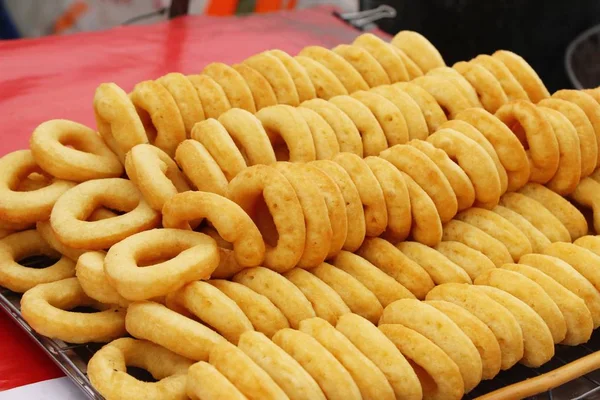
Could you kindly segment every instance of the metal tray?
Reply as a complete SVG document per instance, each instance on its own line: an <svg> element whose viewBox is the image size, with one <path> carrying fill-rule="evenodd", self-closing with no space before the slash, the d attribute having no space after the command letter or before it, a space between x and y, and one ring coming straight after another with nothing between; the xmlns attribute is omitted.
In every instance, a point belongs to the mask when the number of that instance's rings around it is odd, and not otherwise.
<svg viewBox="0 0 600 400"><path fill-rule="evenodd" d="M92 386L86 375L88 361L91 357L102 345L98 344L72 345L58 340L51 340L34 332L21 316L20 309L20 295L0 287L0 308L4 309L8 314L48 355L61 369L82 391L89 400L102 400L103 398ZM555 358L538 369L530 369L518 364L509 370L502 372L492 380L482 382L470 393L464 397L465 400L472 399L508 385L548 372L600 349L600 330L596 330L588 343L575 347L557 345ZM544 393L527 398L531 400L600 400L600 369L582 377Z"/></svg>

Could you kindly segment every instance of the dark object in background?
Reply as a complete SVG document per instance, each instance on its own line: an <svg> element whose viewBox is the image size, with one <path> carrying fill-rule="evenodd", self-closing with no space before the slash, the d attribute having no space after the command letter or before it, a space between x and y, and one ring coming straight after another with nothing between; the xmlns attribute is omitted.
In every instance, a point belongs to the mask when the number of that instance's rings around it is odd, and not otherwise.
<svg viewBox="0 0 600 400"><path fill-rule="evenodd" d="M570 80L576 88L587 88L600 86L600 25L596 25L578 36L568 47L566 53L565 67Z"/></svg>
<svg viewBox="0 0 600 400"><path fill-rule="evenodd" d="M403 29L415 30L423 34L439 49L447 64L451 65L457 61L468 60L479 54L490 54L499 49L505 49L513 51L524 57L539 74L551 92L559 89L572 87L565 70L564 58L567 47L580 33L596 24L600 23L600 1L596 0L395 0L382 1L375 0L360 0L361 9L369 9L385 3L396 8L397 16L392 20L383 20L378 24L381 29L391 34Z"/></svg>

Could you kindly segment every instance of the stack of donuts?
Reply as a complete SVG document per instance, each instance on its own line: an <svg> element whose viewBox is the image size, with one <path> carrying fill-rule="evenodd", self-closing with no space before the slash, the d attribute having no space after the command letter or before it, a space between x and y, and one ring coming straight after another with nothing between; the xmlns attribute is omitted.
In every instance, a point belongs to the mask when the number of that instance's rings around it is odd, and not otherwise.
<svg viewBox="0 0 600 400"><path fill-rule="evenodd" d="M549 93L533 69L518 55L503 50L447 67L434 46L416 32L403 31L388 43L368 33L332 50L309 46L293 57L277 49L258 54L237 65L211 64L198 75L172 74L136 85L129 95L113 83L99 85L94 98L97 131L67 119L41 123L31 135L30 148L0 158L0 286L22 294L21 314L37 333L70 343L108 343L89 360L88 375L93 386L107 399L459 399L485 380L518 363L537 368L554 357L554 344L575 345L585 343L600 324L600 238L591 234L587 218L591 215L596 233L600 226L600 89ZM142 382L127 373L127 365L147 369L157 382ZM26 260L39 255L48 260L46 268L29 268ZM91 307L98 312L80 313L77 307Z"/></svg>

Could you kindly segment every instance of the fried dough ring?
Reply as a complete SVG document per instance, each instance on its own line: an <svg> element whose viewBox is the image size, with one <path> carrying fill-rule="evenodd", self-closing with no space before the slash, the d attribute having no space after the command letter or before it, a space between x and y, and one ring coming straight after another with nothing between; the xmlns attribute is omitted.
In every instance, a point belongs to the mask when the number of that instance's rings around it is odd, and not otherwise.
<svg viewBox="0 0 600 400"><path fill-rule="evenodd" d="M461 267L469 276L473 280L482 273L490 269L496 268L493 262L481 252L470 247L461 242L453 241L442 241L434 249L453 262Z"/></svg>
<svg viewBox="0 0 600 400"><path fill-rule="evenodd" d="M33 132L29 142L32 154L37 164L46 172L57 178L80 182L92 179L119 177L123 172L123 168L118 158L95 131L75 122L67 120L50 120L39 125ZM74 148L66 147L71 144Z"/></svg>
<svg viewBox="0 0 600 400"><path fill-rule="evenodd" d="M221 86L208 75L189 75L187 77L194 87L201 101L206 118L217 118L228 110L232 108L230 103L224 90Z"/></svg>
<svg viewBox="0 0 600 400"><path fill-rule="evenodd" d="M574 192L569 196L576 202L592 209L592 213L594 229L596 232L600 232L600 199L598 196L600 189L600 183L589 176L581 181Z"/></svg>
<svg viewBox="0 0 600 400"><path fill-rule="evenodd" d="M529 100L529 97L521 85L506 66L500 60L489 55L479 55L470 61L472 63L481 65L487 70L497 79L501 86L509 101L518 100Z"/></svg>
<svg viewBox="0 0 600 400"><path fill-rule="evenodd" d="M299 55L294 57L294 58L306 71L315 89L316 97L322 99L327 100L338 95L347 95L348 92L338 77L331 71L323 65L309 57Z"/></svg>
<svg viewBox="0 0 600 400"><path fill-rule="evenodd" d="M130 180L134 182L150 206L157 211L161 211L165 203L179 192L189 191L190 189L185 177L176 164L166 153L159 148L148 144L142 144L133 147L127 156L125 165L127 170L127 174Z"/></svg>
<svg viewBox="0 0 600 400"><path fill-rule="evenodd" d="M472 108L456 114L455 119L461 120L467 122L481 132L491 144L495 150L508 176L508 191L513 191L517 190L528 182L530 175L530 168L526 151L512 131L492 114L482 109L476 108Z"/></svg>
<svg viewBox="0 0 600 400"><path fill-rule="evenodd" d="M351 375L361 394L363 399L385 399L392 400L396 398L393 390L382 371L367 357L343 334L326 321L320 318L312 318L302 321L300 324L299 330L313 337L337 359Z"/></svg>
<svg viewBox="0 0 600 400"><path fill-rule="evenodd" d="M58 258L57 254L35 229L10 234L0 240L0 285L12 291L19 293L23 293L40 284L48 283L65 279L72 277L75 273L75 263L70 259L65 256L61 256L56 262L49 266L44 268L35 268L23 266L18 262L28 257L43 255L54 258Z"/></svg>
<svg viewBox="0 0 600 400"><path fill-rule="evenodd" d="M308 57L320 63L332 72L339 79L346 89L348 93L353 93L362 90L368 90L369 87L361 75L351 64L338 54L326 48L318 46L307 46L300 51L299 55Z"/></svg>
<svg viewBox="0 0 600 400"><path fill-rule="evenodd" d="M313 164L303 164L301 168L309 181L313 183L318 189L324 198L332 231L331 244L326 258L331 258L338 254L344 246L348 233L347 207L342 192L333 179L328 175Z"/></svg>
<svg viewBox="0 0 600 400"><path fill-rule="evenodd" d="M271 300L275 306L281 310L288 320L292 328L297 329L299 323L304 319L314 317L315 313L310 303L302 291L289 281L277 273L263 267L253 267L242 271L238 273L232 278L234 282L238 282Z"/></svg>
<svg viewBox="0 0 600 400"><path fill-rule="evenodd" d="M408 188L411 206L411 213L412 223L411 234L413 239L418 242L431 246L435 246L442 240L443 228L441 220L434 203L425 191L407 174L402 171L402 174Z"/></svg>
<svg viewBox="0 0 600 400"><path fill-rule="evenodd" d="M386 72L389 78L391 83L410 80L409 79L408 73L401 59L388 43L374 35L369 33L363 33L354 40L352 44L359 47L363 48L373 55Z"/></svg>
<svg viewBox="0 0 600 400"><path fill-rule="evenodd" d="M0 218L4 224L6 220L7 228L26 228L37 221L48 219L55 203L66 191L75 186L72 182L61 180L53 180L51 184L36 190L25 192L17 191L18 185L26 179L32 172L40 171L30 150L20 150L4 155L0 160Z"/></svg>
<svg viewBox="0 0 600 400"><path fill-rule="evenodd" d="M284 104L294 106L299 105L299 96L293 80L290 74L281 60L275 56L267 52L263 52L250 57L243 61L243 64L247 65L259 72L269 83L276 96L278 104Z"/></svg>
<svg viewBox="0 0 600 400"><path fill-rule="evenodd" d="M130 304L127 310L126 323L127 332L136 338L148 340L189 359L196 361L207 361L211 350L220 343L227 342L223 337L204 325L180 314L159 303L148 301L142 301Z"/></svg>
<svg viewBox="0 0 600 400"><path fill-rule="evenodd" d="M392 341L381 331L374 325L367 320L356 314L346 314L339 318L336 328L339 331L345 336L368 358L383 372L392 387L397 398L401 399L414 400L423 398L423 393L421 385L417 376L410 364Z"/></svg>
<svg viewBox="0 0 600 400"><path fill-rule="evenodd" d="M24 319L36 332L47 337L61 340L70 343L107 342L125 335L125 309L117 306L104 306L94 301L85 294L76 278L72 277L54 282L42 283L25 292L21 300L21 311ZM79 306L87 306L99 309L98 313L84 313L69 311Z"/></svg>
<svg viewBox="0 0 600 400"><path fill-rule="evenodd" d="M433 69L428 72L426 76L435 76L443 78L453 83L454 85L469 102L472 107L482 107L482 104L473 85L462 75L456 69L444 66Z"/></svg>
<svg viewBox="0 0 600 400"><path fill-rule="evenodd" d="M83 254L78 258L76 266L76 275L81 286L86 295L94 300L104 304L114 304L123 307L127 307L131 302L124 298L111 286L104 269L105 252L91 251Z"/></svg>
<svg viewBox="0 0 600 400"><path fill-rule="evenodd" d="M133 146L144 143L148 143L148 138L144 127L131 100L127 95L120 87L113 83L102 83L96 89L93 102L94 113L99 133L106 143L119 158L123 162L126 154Z"/></svg>
<svg viewBox="0 0 600 400"><path fill-rule="evenodd" d="M316 316L332 324L336 323L339 316L351 312L349 308L344 302L338 293L316 276L300 268L295 268L283 274L285 277L297 287L298 287L310 302L315 312Z"/></svg>
<svg viewBox="0 0 600 400"><path fill-rule="evenodd" d="M231 109L223 114L218 118L219 122L223 125L244 157L248 166L259 164L264 164L268 165L276 162L276 158L268 136L259 119L245 110L237 109Z"/></svg>
<svg viewBox="0 0 600 400"><path fill-rule="evenodd" d="M554 93L551 98L553 98L565 100L578 106L586 115L594 130L597 149L596 153L597 155L597 166L600 166L600 141L600 104L590 95L584 91L563 89L565 90L560 90ZM593 152L593 149L585 149L588 151ZM591 145L592 139L589 139ZM580 143L582 139L580 136Z"/></svg>
<svg viewBox="0 0 600 400"><path fill-rule="evenodd" d="M575 129L575 133L578 138L577 144L580 150L580 155L581 177L588 177L595 169L598 163L598 157L600 157L598 150L598 145L594 127L591 123L586 114L578 103L574 104L568 101L555 98L550 98L541 101L538 105L552 109L563 115Z"/></svg>
<svg viewBox="0 0 600 400"><path fill-rule="evenodd" d="M549 361L555 354L554 344L551 332L539 315L525 303L512 295L494 287L486 286L473 286L473 288L480 291L507 309L518 321L523 333L523 339L524 353L520 363L528 367L538 367Z"/></svg>
<svg viewBox="0 0 600 400"><path fill-rule="evenodd" d="M532 103L537 103L541 100L550 96L550 94L537 74L533 69L523 58L516 54L505 50L497 50L492 56L497 59L498 59L509 69L511 73L523 87Z"/></svg>
<svg viewBox="0 0 600 400"><path fill-rule="evenodd" d="M520 214L539 230L552 242L570 242L570 237L569 232L565 226L547 209L537 201L522 194L516 193L507 193L501 197L500 204Z"/></svg>
<svg viewBox="0 0 600 400"><path fill-rule="evenodd" d="M383 237L394 242L404 240L410 233L412 219L411 215L410 198L407 186L401 172L385 159L377 157L366 157L365 161L377 179L382 189L385 201L388 218L387 228L383 234Z"/></svg>
<svg viewBox="0 0 600 400"><path fill-rule="evenodd" d="M566 227L569 232L572 242L588 233L588 228L587 221L581 212L567 200L553 191L541 185L532 182L524 186L519 192L520 193L537 201L543 205L547 209Z"/></svg>
<svg viewBox="0 0 600 400"><path fill-rule="evenodd" d="M182 117L175 101L169 91L162 85L153 81L144 81L136 84L130 96L132 102L145 128L146 134L152 143L166 152L169 156L173 157L178 144L186 138L186 132Z"/></svg>
<svg viewBox="0 0 600 400"><path fill-rule="evenodd" d="M429 40L417 32L407 30L403 30L396 34L392 40L391 44L401 49L418 65L421 70L425 73L434 68L446 66L442 57L438 51Z"/></svg>
<svg viewBox="0 0 600 400"><path fill-rule="evenodd" d="M256 212L256 203L262 195L268 209L272 216L275 227L280 234L275 245L266 243L265 260L263 265L279 272L284 272L295 266L302 256L305 245L306 231L303 210L293 187L283 175L274 168L266 166L258 165L244 170L230 182L227 191L227 197L241 207L255 222L257 217Z"/></svg>
<svg viewBox="0 0 600 400"><path fill-rule="evenodd" d="M463 380L465 392L469 392L481 381L482 373L482 361L476 348L469 338L453 321L440 311L424 302L417 300L404 299L395 302L385 308L379 324L398 324L415 331L429 339L447 354L458 367Z"/></svg>
<svg viewBox="0 0 600 400"><path fill-rule="evenodd" d="M353 96L335 96L328 101L333 104L341 110L352 120L359 132L362 140L363 152L363 156L375 156L388 147L388 141L384 132L376 117L370 109L364 104Z"/></svg>
<svg viewBox="0 0 600 400"><path fill-rule="evenodd" d="M575 129L566 117L561 113L550 108L540 106L539 108L544 111L546 117L553 127L559 146L560 155L558 170L552 179L546 185L553 191L562 195L567 195L573 192L578 184L582 175L582 162L583 158L580 149L579 138Z"/></svg>
<svg viewBox="0 0 600 400"><path fill-rule="evenodd" d="M186 139L178 147L175 155L175 159L189 180L198 190L210 192L222 195L226 193L228 182L226 177L220 167L207 150L201 143L191 139ZM162 199L163 204L171 196L166 196ZM174 171L175 166L170 169Z"/></svg>
<svg viewBox="0 0 600 400"><path fill-rule="evenodd" d="M471 139L484 149L493 161L500 180L500 188L501 194L506 193L508 186L508 176L506 170L500 161L495 149L488 140L478 129L466 122L461 120L451 120L441 125L439 129L444 129L446 128L454 130Z"/></svg>
<svg viewBox="0 0 600 400"><path fill-rule="evenodd" d="M467 174L442 150L435 147L430 143L419 140L411 140L408 144L418 149L432 160L442 172L450 184L457 199L457 210L460 211L468 208L472 206L475 200L475 190Z"/></svg>
<svg viewBox="0 0 600 400"><path fill-rule="evenodd" d="M250 89L254 102L257 111L265 107L266 107L278 104L277 98L269 82L263 75L255 69L245 64L236 64L231 67L238 72L243 78Z"/></svg>
<svg viewBox="0 0 600 400"><path fill-rule="evenodd" d="M192 365L191 361L168 350L149 342L127 338L120 338L106 345L92 356L88 365L88 376L93 386L106 398L125 398L135 400L158 400L167 397L171 399L182 400L186 399L186 385L188 368ZM148 371L158 382L145 382L137 379L127 373L127 366L142 368Z"/></svg>
<svg viewBox="0 0 600 400"><path fill-rule="evenodd" d="M587 342L591 336L593 329L593 320L590 312L583 300L567 289L558 282L538 269L526 265L514 264L506 264L501 268L518 273L528 278L538 284L555 303L558 307L564 318L566 325L566 333L565 338L559 343L567 345L576 345ZM534 293L530 293L529 296L533 298Z"/></svg>
<svg viewBox="0 0 600 400"><path fill-rule="evenodd" d="M383 192L374 174L363 159L352 153L340 153L332 160L344 168L352 180L357 189L363 205L365 219L366 233L367 236L378 236L385 231L388 224L388 218L385 200Z"/></svg>
<svg viewBox="0 0 600 400"><path fill-rule="evenodd" d="M284 392L266 372L247 355L241 350L235 346L227 342L223 342L218 344L210 351L209 362L212 365L232 383L241 392L250 400L270 400L283 399L288 398Z"/></svg>
<svg viewBox="0 0 600 400"><path fill-rule="evenodd" d="M83 249L79 249L73 248L64 244L59 240L51 226L50 221L46 220L47 221L39 221L36 225L36 229L44 241L48 243L50 247L72 260L77 261L79 257L83 254L89 250ZM88 220L94 220L91 218L93 214Z"/></svg>
<svg viewBox="0 0 600 400"><path fill-rule="evenodd" d="M462 399L464 392L464 386L459 369L452 359L438 346L426 337L416 331L399 324L383 324L378 327L396 346L404 356L408 358L420 379L423 392L423 399L433 400L442 399Z"/></svg>
<svg viewBox="0 0 600 400"><path fill-rule="evenodd" d="M264 334L270 338L279 330L290 327L288 321L284 314L265 296L239 283L223 280L217 280L213 279L207 282L216 287L234 301L243 312L252 324L255 330Z"/></svg>
<svg viewBox="0 0 600 400"><path fill-rule="evenodd" d="M333 52L339 55L352 65L352 66L363 78L370 88L373 88L382 85L390 84L390 80L386 72L379 62L366 50L364 48L353 45L349 45L341 44L332 49Z"/></svg>
<svg viewBox="0 0 600 400"><path fill-rule="evenodd" d="M322 99L314 99L302 103L300 107L305 107L311 109L319 114L332 128L336 135L339 146L340 152L349 152L357 155L363 157L363 146L361 136L357 128L349 117L335 105Z"/></svg>
<svg viewBox="0 0 600 400"><path fill-rule="evenodd" d="M195 123L205 120L205 115L200 98L196 90L190 81L186 76L180 73L169 73L159 78L156 82L164 86L173 98L181 115L187 136L188 137ZM215 69L210 65L205 68L205 71L211 71ZM223 64L219 64L220 66L230 68ZM242 79L242 82L245 86L245 82ZM224 80L220 82L226 83Z"/></svg>
<svg viewBox="0 0 600 400"><path fill-rule="evenodd" d="M436 131L443 123L447 121L447 118L444 111L437 102L435 98L426 90L419 86L409 82L402 82L392 85L396 88L409 95L418 105L425 120L430 134Z"/></svg>
<svg viewBox="0 0 600 400"><path fill-rule="evenodd" d="M294 85L298 94L300 104L304 101L316 98L316 91L306 70L300 63L291 56L285 52L277 49L266 51L265 53L275 57L281 61L293 80Z"/></svg>
<svg viewBox="0 0 600 400"><path fill-rule="evenodd" d="M458 220L452 220L444 225L442 241L458 241L472 248L481 252L485 255L498 267L506 263L512 262L512 258L508 250L504 244L475 226Z"/></svg>
<svg viewBox="0 0 600 400"><path fill-rule="evenodd" d="M248 400L230 381L213 366L203 361L201 361L191 366L188 370L186 388L188 397L193 400L216 400L220 399L237 400Z"/></svg>
<svg viewBox="0 0 600 400"><path fill-rule="evenodd" d="M242 170L247 167L246 161L230 135L222 124L218 121L212 118L196 123L191 131L191 138L201 143L216 162L228 181L232 179Z"/></svg>
<svg viewBox="0 0 600 400"><path fill-rule="evenodd" d="M256 116L265 130L276 155L288 156L280 161L303 162L312 161L316 159L315 147L309 127L302 117L297 113L295 108L287 105L278 105L264 108L257 112ZM278 150L281 146L281 152Z"/></svg>
<svg viewBox="0 0 600 400"><path fill-rule="evenodd" d="M71 247L94 250L105 249L136 233L157 227L161 216L149 206L133 183L127 180L118 178L109 179L95 180L84 182L66 192L56 203L50 217L52 228L61 242ZM87 217L100 206L106 206L126 213L109 219L97 221L86 221Z"/></svg>
<svg viewBox="0 0 600 400"><path fill-rule="evenodd" d="M396 246L403 254L421 266L430 276L436 285L452 282L457 283L472 283L472 282L466 271L444 256L444 255L429 247L420 243L407 241L399 243Z"/></svg>
<svg viewBox="0 0 600 400"><path fill-rule="evenodd" d="M472 225L480 229L506 246L513 260L517 263L522 255L532 253L532 247L527 237L516 227L508 221L499 215L489 210L473 207L458 214L455 219Z"/></svg>
<svg viewBox="0 0 600 400"><path fill-rule="evenodd" d="M184 286L188 282L209 278L219 263L219 255L215 241L206 235L197 232L172 229L156 229L132 235L112 246L108 252L105 261L105 269L109 281L122 296L129 300L135 301L144 300L165 295ZM167 260L140 268L139 262L147 261L150 248L153 260Z"/></svg>
<svg viewBox="0 0 600 400"><path fill-rule="evenodd" d="M544 250L544 254L559 258L569 264L586 278L598 290L600 290L600 272L597 270L600 265L600 256L585 248L569 243L553 243Z"/></svg>
<svg viewBox="0 0 600 400"><path fill-rule="evenodd" d="M237 345L241 335L247 331L253 331L254 329L250 321L235 302L217 288L206 282L198 281L190 283L179 289L168 294L166 298L166 303L167 307L184 315L190 313L200 321L211 327L229 341Z"/></svg>
<svg viewBox="0 0 600 400"><path fill-rule="evenodd" d="M593 252L598 255L600 255L600 237L595 235L587 235L579 237L577 240L573 240L573 244L583 247Z"/></svg>
<svg viewBox="0 0 600 400"><path fill-rule="evenodd" d="M472 183L475 191L476 203L485 208L492 208L497 205L501 194L501 185L499 175L491 157L474 141L456 131L449 129L440 129L435 133L428 137L427 141L436 147L441 149L448 154L449 157L456 160L457 164L465 171Z"/></svg>
<svg viewBox="0 0 600 400"><path fill-rule="evenodd" d="M454 119L458 113L471 107L470 102L451 81L437 76L432 76L430 75L417 78L411 82L423 88L434 97L436 101L444 111L445 115L450 119Z"/></svg>
<svg viewBox="0 0 600 400"><path fill-rule="evenodd" d="M519 323L513 314L472 285L450 283L435 287L427 296L426 300L443 300L457 305L465 309L483 322L491 329L500 345L501 355L501 369L504 370L508 369L518 362L523 356L524 351L523 340L523 335Z"/></svg>
<svg viewBox="0 0 600 400"><path fill-rule="evenodd" d="M241 74L231 67L223 63L214 62L209 64L203 69L202 74L210 77L222 88L232 108L240 108L253 113L257 111L251 90ZM196 121L204 120L202 119Z"/></svg>
<svg viewBox="0 0 600 400"><path fill-rule="evenodd" d="M496 206L491 210L495 213L499 215L508 221L517 228L526 236L532 247L532 251L535 253L541 253L543 249L551 243L547 237L524 217L520 214L508 208L500 206Z"/></svg>
<svg viewBox="0 0 600 400"><path fill-rule="evenodd" d="M465 309L457 305L450 302L439 300L429 300L424 303L433 307L444 314L456 324L469 338L475 346L480 356L482 363L482 379L491 379L499 373L501 365L501 350L499 344L490 328L476 317Z"/></svg>
<svg viewBox="0 0 600 400"><path fill-rule="evenodd" d="M346 224L348 228L343 247L345 250L354 251L360 247L365 238L366 232L366 225L364 212L359 192L346 170L336 163L328 160L321 160L309 163L323 172L335 182L343 196L346 207Z"/></svg>
<svg viewBox="0 0 600 400"><path fill-rule="evenodd" d="M400 89L395 85L387 85L374 88L369 91L375 93L384 97L395 105L401 112L405 120L408 131L408 139L418 139L425 140L429 133L426 120L424 114L421 110L418 103L409 95ZM391 141L392 132L388 132L388 141L390 146L401 143L406 143L398 140ZM398 135L399 139L403 139L404 135Z"/></svg>
<svg viewBox="0 0 600 400"><path fill-rule="evenodd" d="M316 381L327 398L332 400L361 399L361 394L358 387L350 374L343 366L327 349L311 336L303 332L290 329L282 329L273 336L273 342L280 347L296 360L312 377ZM320 362L313 362L318 359Z"/></svg>
<svg viewBox="0 0 600 400"><path fill-rule="evenodd" d="M316 267L324 261L329 253L331 246L331 239L333 234L326 203L324 197L317 186L313 182L303 165L297 164L279 162L275 165L275 169L283 175L290 183L295 191L303 211L306 235L304 248L302 256L298 261L297 266L301 268L309 268Z"/></svg>
<svg viewBox="0 0 600 400"><path fill-rule="evenodd" d="M320 160L325 159L331 159L340 152L340 149L335 132L323 117L311 109L303 107L297 107L296 111L307 124L310 130L314 144L316 159Z"/></svg>
<svg viewBox="0 0 600 400"><path fill-rule="evenodd" d="M378 321L383 311L383 307L375 295L362 283L356 278L341 269L323 262L320 266L309 271L320 279L340 295L340 296L353 313L361 316L374 323Z"/></svg>
<svg viewBox="0 0 600 400"><path fill-rule="evenodd" d="M420 67L401 49L392 45L392 48L396 54L400 57L407 71L408 76L409 80L411 80L424 75L424 74Z"/></svg>
<svg viewBox="0 0 600 400"><path fill-rule="evenodd" d="M379 238L367 238L356 254L368 261L387 274L392 277L411 292L416 298L423 299L427 293L435 286L434 282L424 268L403 253L396 247L389 242Z"/></svg>
<svg viewBox="0 0 600 400"><path fill-rule="evenodd" d="M249 331L241 335L238 347L269 375L286 394L289 398L301 400L325 400L325 396L317 383L305 369L291 356L261 333Z"/></svg>
<svg viewBox="0 0 600 400"><path fill-rule="evenodd" d="M491 72L479 64L462 61L454 64L452 68L459 72L474 88L481 103L487 111L494 113L503 105L508 103L508 98L502 88L500 83Z"/></svg>
<svg viewBox="0 0 600 400"><path fill-rule="evenodd" d="M550 296L546 293L542 287L527 277L505 268L503 267L487 271L479 276L474 283L477 285L482 285L494 287L512 295L531 307L544 321L548 327L555 343L560 343L565 339L567 330L565 319L557 305ZM510 266L516 264L504 264Z"/></svg>
<svg viewBox="0 0 600 400"><path fill-rule="evenodd" d="M447 222L457 213L457 201L451 185L436 164L415 147L406 145L396 145L382 152L379 156L390 162L401 171L411 176L414 180L428 195L434 203L438 214L442 222Z"/></svg>
<svg viewBox="0 0 600 400"><path fill-rule="evenodd" d="M414 295L408 290L393 278L382 271L365 259L350 252L343 251L333 260L333 264L338 268L351 275L355 278L371 291L377 298L383 307L399 299L415 299Z"/></svg>
<svg viewBox="0 0 600 400"><path fill-rule="evenodd" d="M582 299L591 313L594 324L594 329L600 326L600 294L592 284L585 277L569 264L561 259L556 257L540 254L531 254L525 256L520 260L520 264L528 265L544 273L554 279L570 291Z"/></svg>

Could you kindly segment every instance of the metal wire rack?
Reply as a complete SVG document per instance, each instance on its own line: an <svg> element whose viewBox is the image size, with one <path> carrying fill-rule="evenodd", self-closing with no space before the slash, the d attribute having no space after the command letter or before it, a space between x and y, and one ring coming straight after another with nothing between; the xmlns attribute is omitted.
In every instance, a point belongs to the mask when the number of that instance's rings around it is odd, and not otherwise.
<svg viewBox="0 0 600 400"><path fill-rule="evenodd" d="M71 380L81 389L83 394L90 400L103 400L102 396L93 388L87 376L87 364L92 355L103 345L95 344L74 345L57 340L52 340L38 334L32 329L22 317L20 310L20 300L21 296L6 289L0 288L0 306L31 338L36 344L40 346ZM553 370L594 352L600 350L600 329L593 334L589 343L574 347L558 345L553 359L541 367L536 369L527 368L519 364L508 370L502 372L492 380L482 382L470 393L463 398L470 400L508 385L532 378ZM530 400L600 400L600 369L544 393L526 399ZM28 260L22 264L33 267L42 267L46 260L38 258ZM146 380L150 378L143 371L127 370L139 379Z"/></svg>

